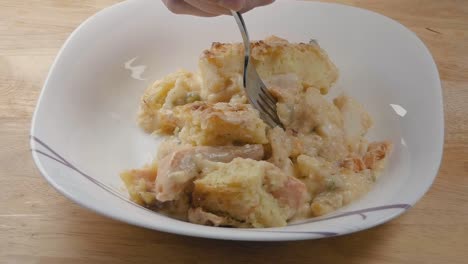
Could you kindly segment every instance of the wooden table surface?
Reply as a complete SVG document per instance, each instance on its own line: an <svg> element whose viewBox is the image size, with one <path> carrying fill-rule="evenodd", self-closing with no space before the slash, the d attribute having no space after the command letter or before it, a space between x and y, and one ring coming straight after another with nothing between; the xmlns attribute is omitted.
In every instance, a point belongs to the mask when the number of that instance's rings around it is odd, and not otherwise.
<svg viewBox="0 0 468 264"><path fill-rule="evenodd" d="M332 1L361 7L376 11L397 20L415 32L429 47L438 65L442 81L446 122L446 135L443 161L438 177L430 190L416 206L400 217L384 225L354 234L328 239L296 242L264 243L219 241L179 236L138 228L100 216L71 202L46 183L34 165L30 153L28 140L31 117L40 91L51 63L68 35L85 19L101 9L119 1L113 0L0 0L0 263L178 263L263 262L314 263L468 263L468 0L350 0Z"/></svg>

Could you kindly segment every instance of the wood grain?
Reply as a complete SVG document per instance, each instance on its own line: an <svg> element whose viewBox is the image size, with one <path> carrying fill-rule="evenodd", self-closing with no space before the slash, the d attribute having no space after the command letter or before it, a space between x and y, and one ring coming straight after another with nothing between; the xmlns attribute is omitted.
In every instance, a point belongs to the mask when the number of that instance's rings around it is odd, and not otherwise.
<svg viewBox="0 0 468 264"><path fill-rule="evenodd" d="M7 263L176 263L217 263L221 262L310 263L467 263L468 223L468 0L349 0L331 1L369 9L393 18L411 29L427 44L437 63L442 78L446 123L446 137L443 162L438 177L430 190L418 204L404 215L382 226L347 236L311 241L274 243L232 242L183 237L139 228L109 219L82 208L59 194L40 176L31 159L28 140L31 116L38 96L50 65L67 36L85 19L101 9L119 1L111 0L0 0L0 263Z"/></svg>

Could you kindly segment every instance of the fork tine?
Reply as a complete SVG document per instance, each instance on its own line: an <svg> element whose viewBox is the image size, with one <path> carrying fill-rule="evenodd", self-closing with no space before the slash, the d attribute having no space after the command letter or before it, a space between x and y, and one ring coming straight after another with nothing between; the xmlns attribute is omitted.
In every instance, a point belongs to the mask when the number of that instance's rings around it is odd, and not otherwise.
<svg viewBox="0 0 468 264"><path fill-rule="evenodd" d="M261 114L261 119L272 128L273 128L277 126L278 126L284 129L284 125L283 127L282 123L278 123L278 121L273 120L269 115L265 114Z"/></svg>
<svg viewBox="0 0 468 264"><path fill-rule="evenodd" d="M261 93L259 93L259 97L262 99L265 104L269 109L271 111L275 113L276 111L276 104L271 104L267 98L267 96Z"/></svg>
<svg viewBox="0 0 468 264"><path fill-rule="evenodd" d="M268 125L273 128L274 127L277 125L275 121L268 115L262 112L261 112L260 116L263 121Z"/></svg>
<svg viewBox="0 0 468 264"><path fill-rule="evenodd" d="M261 103L263 102L259 100L257 100L257 103L262 110L264 114L268 116L273 122L279 125L281 124L281 123L276 113L276 111L269 111L265 105Z"/></svg>
<svg viewBox="0 0 468 264"><path fill-rule="evenodd" d="M249 63L248 68L248 74L251 80L252 79L257 80L257 85L260 89L261 92L267 96L267 98L272 102L270 103L276 104L277 100L273 97L264 83L261 79L252 63Z"/></svg>
<svg viewBox="0 0 468 264"><path fill-rule="evenodd" d="M264 85L262 85L261 84L260 89L266 97L272 104L276 104L277 102L277 100L275 99Z"/></svg>
<svg viewBox="0 0 468 264"><path fill-rule="evenodd" d="M274 115L270 112L268 110L261 102L263 101L257 100L257 103L258 105L261 109L263 113L267 115L273 120L275 120L275 119Z"/></svg>

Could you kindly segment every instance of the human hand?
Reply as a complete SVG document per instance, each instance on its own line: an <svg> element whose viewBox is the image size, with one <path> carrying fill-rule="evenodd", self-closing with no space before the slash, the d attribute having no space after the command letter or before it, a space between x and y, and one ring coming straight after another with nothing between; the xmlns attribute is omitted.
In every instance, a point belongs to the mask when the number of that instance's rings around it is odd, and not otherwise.
<svg viewBox="0 0 468 264"><path fill-rule="evenodd" d="M218 16L224 14L230 14L230 10L238 11L243 13L248 11L256 7L267 5L275 1L273 0L162 0L163 2L170 11L176 14L188 14L192 15L209 17Z"/></svg>

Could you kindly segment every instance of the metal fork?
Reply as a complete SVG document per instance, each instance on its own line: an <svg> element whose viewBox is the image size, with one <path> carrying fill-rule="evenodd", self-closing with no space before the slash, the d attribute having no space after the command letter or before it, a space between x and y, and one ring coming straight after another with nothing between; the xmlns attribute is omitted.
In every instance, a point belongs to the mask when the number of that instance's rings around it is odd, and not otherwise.
<svg viewBox="0 0 468 264"><path fill-rule="evenodd" d="M279 126L283 128L283 126L277 114L276 105L276 100L270 93L258 74L250 59L251 48L248 33L242 16L239 12L231 11L232 15L235 19L240 30L243 39L245 55L244 63L243 84L249 101L260 113L260 117L271 127Z"/></svg>

